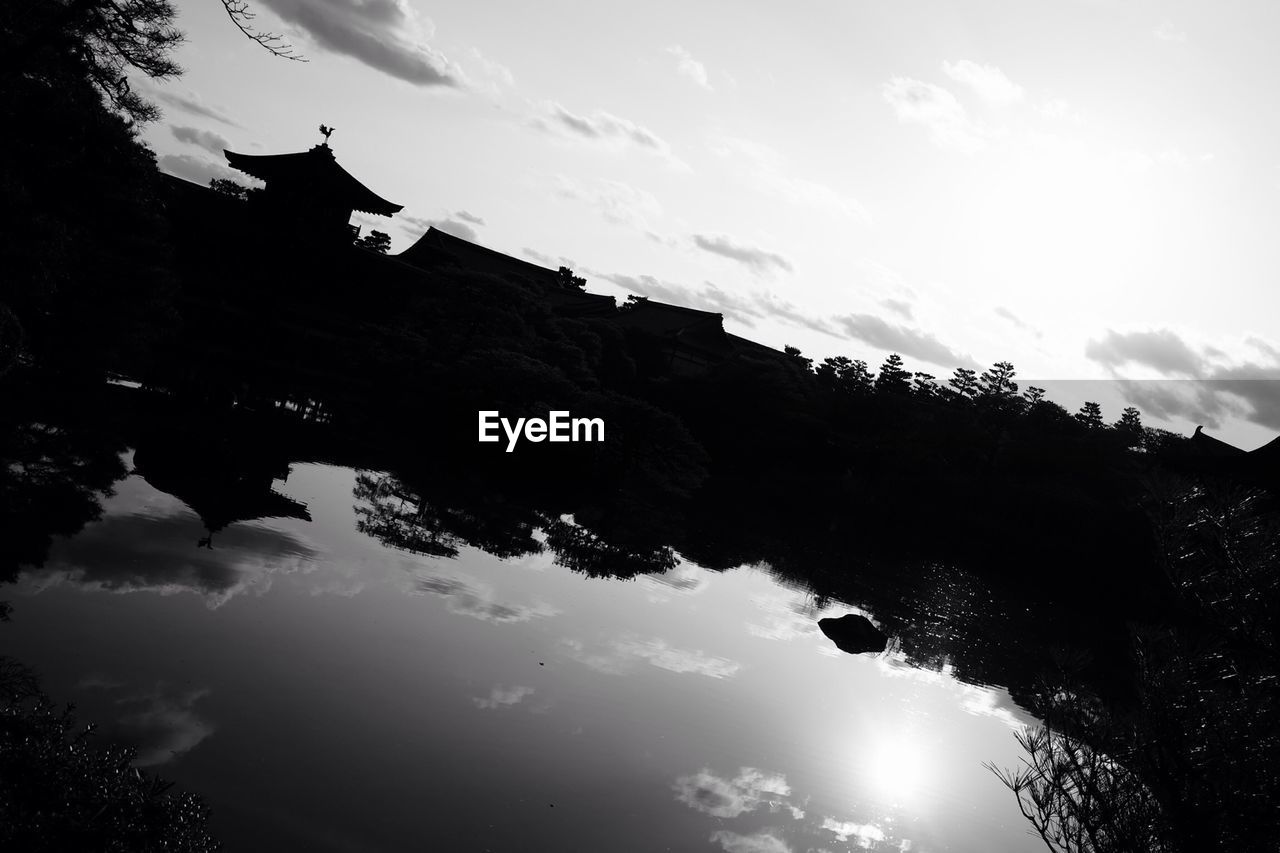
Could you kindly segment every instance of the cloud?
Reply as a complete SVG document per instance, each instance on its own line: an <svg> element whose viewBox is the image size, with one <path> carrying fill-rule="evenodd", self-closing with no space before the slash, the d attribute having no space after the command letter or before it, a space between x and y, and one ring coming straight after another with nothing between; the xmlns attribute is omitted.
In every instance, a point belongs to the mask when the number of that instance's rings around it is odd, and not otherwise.
<svg viewBox="0 0 1280 853"><path fill-rule="evenodd" d="M78 536L55 544L44 567L27 571L27 576L38 580L42 586L65 582L85 590L125 593L148 592L162 594L193 593L204 597L208 606L214 609L242 591L269 588L273 573L297 571L320 556L312 546L293 535L262 525L240 522L215 533L212 549L197 548L197 542L208 533L196 515L184 510L175 515L162 517L127 514L110 516L85 528Z"/></svg>
<svg viewBox="0 0 1280 853"><path fill-rule="evenodd" d="M551 102L544 106L543 115L533 122L540 129L559 132L581 139L594 142L631 145L654 153L670 155L670 146L654 132L634 122L603 111L597 111L588 116L573 113L558 103Z"/></svg>
<svg viewBox="0 0 1280 853"><path fill-rule="evenodd" d="M522 254L549 268L558 269L559 266L566 266L577 270L577 266L573 259L564 256L560 256L554 257L528 247L522 248ZM597 275L594 273L588 273L592 275Z"/></svg>
<svg viewBox="0 0 1280 853"><path fill-rule="evenodd" d="M182 91L167 87L161 88L146 80L133 81L134 86L160 102L191 114L212 119L232 127L243 129L243 125L238 122L222 107L205 103L199 95L189 90Z"/></svg>
<svg viewBox="0 0 1280 853"><path fill-rule="evenodd" d="M516 605L495 601L493 589L477 583L473 583L464 578L435 575L417 578L413 588L419 592L435 595L445 599L450 612L494 623L515 623L558 615L560 611L545 604Z"/></svg>
<svg viewBox="0 0 1280 853"><path fill-rule="evenodd" d="M1007 106L1019 102L1025 93L1022 87L1014 83L997 67L990 65L983 65L967 60L961 60L954 63L943 61L942 71L953 80L967 86L984 101L995 106Z"/></svg>
<svg viewBox="0 0 1280 853"><path fill-rule="evenodd" d="M222 156L225 149L229 148L230 144L226 138L215 132L188 126L170 125L171 132L178 141L205 149L217 156Z"/></svg>
<svg viewBox="0 0 1280 853"><path fill-rule="evenodd" d="M741 767L737 776L731 779L720 777L705 768L695 774L677 778L672 786L677 800L696 810L717 818L734 818L763 806L778 807L785 805L784 801L792 792L783 774L769 773L750 767Z"/></svg>
<svg viewBox="0 0 1280 853"><path fill-rule="evenodd" d="M1186 32L1176 28L1172 21L1168 19L1164 19L1153 31L1153 35L1157 40L1169 43L1175 43L1179 44L1187 42L1188 36Z"/></svg>
<svg viewBox="0 0 1280 853"><path fill-rule="evenodd" d="M981 150L987 146L987 133L970 119L962 104L946 88L905 77L895 77L882 88L883 96L901 122L921 125L927 129L934 144L940 148L971 154Z"/></svg>
<svg viewBox="0 0 1280 853"><path fill-rule="evenodd" d="M1110 329L1101 340L1089 340L1085 349L1086 357L1110 368L1120 368L1127 364L1134 364L1152 368L1165 375L1180 375L1190 377L1204 374L1205 361L1173 331L1165 329L1155 331L1122 333Z"/></svg>
<svg viewBox="0 0 1280 853"><path fill-rule="evenodd" d="M214 726L196 712L194 704L211 693L207 688L191 689L176 692L161 684L142 692L125 693L123 683L105 679L98 679L82 685L85 689L100 690L109 695L114 694L113 703L119 712L102 726L100 734L110 742L135 749L134 767L152 767L165 763L192 750L216 731Z"/></svg>
<svg viewBox="0 0 1280 853"><path fill-rule="evenodd" d="M805 637L820 637L820 630L817 625L818 612L805 599L795 599L788 595L783 597L773 596L752 596L752 603L763 612L763 621L747 622L746 629L751 635L765 639L787 641Z"/></svg>
<svg viewBox="0 0 1280 853"><path fill-rule="evenodd" d="M908 301L889 298L882 300L881 304L908 320L913 319L913 313L911 304Z"/></svg>
<svg viewBox="0 0 1280 853"><path fill-rule="evenodd" d="M672 647L660 639L655 638L647 640L631 639L616 641L613 645L615 652L619 655L647 661L654 666L679 674L695 674L717 679L732 677L743 668L740 663L722 657L709 655L699 650L688 650Z"/></svg>
<svg viewBox="0 0 1280 853"><path fill-rule="evenodd" d="M560 644L562 652L569 658L598 671L610 674L620 674L626 671L637 661L646 661L656 667L680 674L695 674L713 678L727 678L735 675L743 668L740 663L702 652L671 647L665 641L656 638L645 640L633 637L624 637L611 643L607 652L589 652L581 641L574 639L563 639Z"/></svg>
<svg viewBox="0 0 1280 853"><path fill-rule="evenodd" d="M683 594L697 594L707 588L709 582L705 571L689 564L683 563L675 568L663 574L643 576L641 580L645 585L662 587Z"/></svg>
<svg viewBox="0 0 1280 853"><path fill-rule="evenodd" d="M665 52L677 58L677 72L691 80L700 87L707 91L715 91L709 81L708 73L704 64L696 59L684 48L677 44L667 48Z"/></svg>
<svg viewBox="0 0 1280 853"><path fill-rule="evenodd" d="M824 818L822 828L834 833L838 841L844 842L855 837L862 848L870 848L872 844L886 840L886 834L878 827L872 824L859 824L847 821L843 822L828 818Z"/></svg>
<svg viewBox="0 0 1280 853"><path fill-rule="evenodd" d="M484 226L488 223L481 217L470 213L464 210L460 210L455 213L455 216L460 219L475 225Z"/></svg>
<svg viewBox="0 0 1280 853"><path fill-rule="evenodd" d="M719 843L726 853L792 853L791 848L781 839L770 832L762 832L751 835L743 835L725 830L719 830L711 834L709 841Z"/></svg>
<svg viewBox="0 0 1280 853"><path fill-rule="evenodd" d="M501 87L511 87L515 85L514 75L508 67L489 58L482 54L480 50L473 47L470 53L472 59L480 68L484 76L490 80L490 91L496 94Z"/></svg>
<svg viewBox="0 0 1280 853"><path fill-rule="evenodd" d="M633 227L643 231L650 230L652 221L661 217L663 213L662 205L652 193L621 181L606 179L598 179L589 183L581 182L563 175L557 175L552 192L561 199L580 201L594 208L606 222Z"/></svg>
<svg viewBox="0 0 1280 853"><path fill-rule="evenodd" d="M261 4L305 34L317 45L332 52L353 58L374 69L417 86L432 87L461 87L464 82L463 74L457 66L424 42L432 35L430 22L419 18L408 0L261 0Z"/></svg>
<svg viewBox="0 0 1280 853"><path fill-rule="evenodd" d="M425 220L428 226L434 227L438 230L474 243L478 241L478 236L475 230L468 224L449 218Z"/></svg>
<svg viewBox="0 0 1280 853"><path fill-rule="evenodd" d="M202 156L187 154L167 154L160 157L157 162L161 170L196 183L207 186L212 179L224 179L250 185L260 185L260 182L222 163L209 160Z"/></svg>
<svg viewBox="0 0 1280 853"><path fill-rule="evenodd" d="M1035 108L1037 112L1046 119L1068 121L1078 124L1083 120L1079 113L1074 110L1065 99L1056 98L1044 101Z"/></svg>
<svg viewBox="0 0 1280 853"><path fill-rule="evenodd" d="M865 314L836 317L834 323L848 336L880 349L895 352L947 368L964 367L976 368L977 364L971 357L954 351L939 341L934 335L898 325L892 325L877 316Z"/></svg>
<svg viewBox="0 0 1280 853"><path fill-rule="evenodd" d="M845 196L826 184L794 176L790 162L778 151L761 143L740 138L724 137L713 143L710 150L731 165L738 174L738 179L750 185L758 191L795 206L803 206L829 214L865 222L870 220L870 214L861 203Z"/></svg>
<svg viewBox="0 0 1280 853"><path fill-rule="evenodd" d="M1024 321L1008 309L1002 306L998 306L994 310L997 315L1003 318L1021 330L1032 334L1038 338L1043 338L1043 333Z"/></svg>
<svg viewBox="0 0 1280 853"><path fill-rule="evenodd" d="M1213 347L1204 347L1198 351L1173 331L1161 329L1156 331L1121 333L1109 330L1101 340L1090 340L1086 347L1086 356L1104 366L1115 376L1129 364L1149 368L1165 376L1185 378L1154 380L1118 379L1125 400L1149 415L1168 420L1184 419L1216 429L1228 418L1241 418L1270 429L1280 429L1280 350L1256 338L1247 338L1245 342L1267 358L1266 362L1243 360L1233 364L1214 363L1225 358L1225 353Z"/></svg>
<svg viewBox="0 0 1280 853"><path fill-rule="evenodd" d="M697 288L661 280L649 275L632 276L621 274L586 270L587 274L613 283L637 294L671 304L717 313L744 325L755 326L758 321L771 318L838 337L839 333L823 320L812 316L767 292L759 291L749 294L737 294L726 291L711 282L705 282L703 287Z"/></svg>
<svg viewBox="0 0 1280 853"><path fill-rule="evenodd" d="M514 706L535 692L533 688L522 686L514 686L505 688L495 684L487 698L477 697L472 699L478 708L492 710Z"/></svg>
<svg viewBox="0 0 1280 853"><path fill-rule="evenodd" d="M765 275L774 270L793 271L793 265L782 255L757 247L737 243L730 237L723 235L709 235L695 234L692 238L695 245L705 251L725 257L743 264L757 275Z"/></svg>

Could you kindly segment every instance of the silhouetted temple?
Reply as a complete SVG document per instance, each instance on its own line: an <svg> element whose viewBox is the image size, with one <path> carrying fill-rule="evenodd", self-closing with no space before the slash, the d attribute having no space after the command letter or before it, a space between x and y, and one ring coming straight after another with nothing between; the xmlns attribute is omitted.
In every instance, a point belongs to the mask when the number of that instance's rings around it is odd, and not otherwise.
<svg viewBox="0 0 1280 853"><path fill-rule="evenodd" d="M165 205L186 265L186 286L206 304L254 305L254 311L324 315L325 306L342 305L342 319L375 322L395 315L425 289L450 286L456 273L473 273L531 286L548 308L559 316L609 324L626 335L644 353L645 369L656 375L699 375L731 359L745 357L754 363L786 361L784 353L726 332L721 314L645 299L619 309L614 296L587 292L567 268L555 270L499 252L431 227L415 243L397 255L387 256L353 244L358 231L348 222L355 211L389 218L403 209L377 194L338 164L327 141L301 152L261 155L224 151L229 166L265 183L264 189L242 193L218 191L171 176ZM302 292L273 282L307 280L306 300L297 300ZM264 290L257 282L270 279L273 286ZM236 245L236 253L227 254L227 245Z"/></svg>
<svg viewBox="0 0 1280 853"><path fill-rule="evenodd" d="M254 197L254 202L283 227L297 229L299 233L319 239L349 239L353 236L349 221L354 211L390 217L403 208L379 196L339 165L327 143L322 143L304 152L269 155L253 155L224 151L227 161L232 167L264 182L266 187Z"/></svg>
<svg viewBox="0 0 1280 853"><path fill-rule="evenodd" d="M493 275L515 282L530 282L541 287L550 308L561 316L580 317L605 317L615 314L617 304L612 296L588 293L575 287L563 285L559 272L487 248L432 227L411 246L396 256L399 260L426 271L451 268Z"/></svg>

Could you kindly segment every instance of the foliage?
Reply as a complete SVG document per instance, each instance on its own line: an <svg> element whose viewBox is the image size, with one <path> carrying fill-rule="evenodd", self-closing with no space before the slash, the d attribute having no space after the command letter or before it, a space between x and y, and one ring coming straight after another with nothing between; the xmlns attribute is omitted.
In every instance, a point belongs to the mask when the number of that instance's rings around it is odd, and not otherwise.
<svg viewBox="0 0 1280 853"><path fill-rule="evenodd" d="M391 246L391 239L389 235L383 232L376 230L371 230L368 234L356 240L355 245L379 254L387 254Z"/></svg>
<svg viewBox="0 0 1280 853"><path fill-rule="evenodd" d="M1135 630L1133 640L1138 698L1129 706L1106 705L1085 695L1070 672L1041 691L1043 725L1018 736L1027 755L1020 769L994 771L1017 796L1021 810L1051 850L1074 853L1271 850L1280 830L1275 804L1280 796L1280 687L1277 683L1277 605L1280 601L1280 519L1261 493L1163 480L1153 483L1151 505L1161 561L1188 617L1171 628Z"/></svg>
<svg viewBox="0 0 1280 853"><path fill-rule="evenodd" d="M0 658L0 848L29 851L106 851L110 853L147 853L151 851L214 851L220 847L207 830L208 808L195 794L172 792L170 783L132 767L133 750L101 743L94 739L92 726L80 728L70 709L60 710L41 691L33 673L9 657Z"/></svg>

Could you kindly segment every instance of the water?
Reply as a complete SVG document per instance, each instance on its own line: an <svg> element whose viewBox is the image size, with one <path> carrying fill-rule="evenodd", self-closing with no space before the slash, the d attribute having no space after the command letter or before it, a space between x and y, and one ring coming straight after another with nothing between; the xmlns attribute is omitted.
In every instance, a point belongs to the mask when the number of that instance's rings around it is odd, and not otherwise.
<svg viewBox="0 0 1280 853"><path fill-rule="evenodd" d="M45 567L24 573L12 590L16 621L4 629L8 652L42 672L46 690L139 751L139 763L204 796L213 808L213 828L231 850L724 851L1030 851L1038 848L1012 798L982 763L1013 765L1021 755L1012 732L1028 719L1001 688L965 684L947 670L911 667L893 646L884 655L843 655L815 627L818 618L857 610L835 602L818 611L809 595L781 583L760 566L715 573L683 561L666 575L624 581L583 577L554 564L549 553L504 560L466 547L453 559L408 554L357 532L351 469L297 464L275 489L305 505L311 517L242 521L214 534L211 549L196 546L207 532L195 512L134 474L119 483L100 520L53 546Z"/></svg>

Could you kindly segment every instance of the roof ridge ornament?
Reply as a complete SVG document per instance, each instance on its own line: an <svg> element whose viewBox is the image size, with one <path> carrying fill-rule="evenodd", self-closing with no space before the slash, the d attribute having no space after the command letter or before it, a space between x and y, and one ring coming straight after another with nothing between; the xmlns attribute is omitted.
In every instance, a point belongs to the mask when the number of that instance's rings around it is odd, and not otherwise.
<svg viewBox="0 0 1280 853"><path fill-rule="evenodd" d="M334 128L328 127L322 123L319 127L319 132L323 135L324 139L323 145L327 147L329 138L334 131Z"/></svg>

